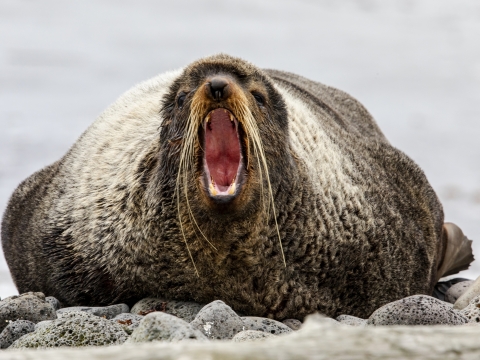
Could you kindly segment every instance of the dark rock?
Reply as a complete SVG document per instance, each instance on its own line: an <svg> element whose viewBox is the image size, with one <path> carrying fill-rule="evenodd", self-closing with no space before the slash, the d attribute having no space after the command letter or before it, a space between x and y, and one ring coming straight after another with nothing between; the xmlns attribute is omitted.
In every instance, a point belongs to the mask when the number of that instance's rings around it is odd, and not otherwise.
<svg viewBox="0 0 480 360"><path fill-rule="evenodd" d="M35 325L33 322L26 320L17 320L15 321L10 321L0 335L0 348L3 349L7 348L15 341L24 335L33 332L35 329Z"/></svg>

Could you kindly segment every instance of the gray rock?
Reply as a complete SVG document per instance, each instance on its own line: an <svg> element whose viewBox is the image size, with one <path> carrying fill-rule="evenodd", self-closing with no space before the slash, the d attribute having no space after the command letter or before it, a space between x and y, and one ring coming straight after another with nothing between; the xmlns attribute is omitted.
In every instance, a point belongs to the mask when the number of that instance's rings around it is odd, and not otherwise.
<svg viewBox="0 0 480 360"><path fill-rule="evenodd" d="M138 326L133 332L127 342L128 343L148 342L157 341L176 342L184 340L208 340L203 333L185 321L173 315L162 312L153 312L146 315L142 320Z"/></svg>
<svg viewBox="0 0 480 360"><path fill-rule="evenodd" d="M111 319L118 315L122 313L129 313L129 309L128 305L124 304L117 304L103 307L84 307L80 306L72 307L68 307L57 310L57 316L62 317L65 313L82 311L94 315L108 319Z"/></svg>
<svg viewBox="0 0 480 360"><path fill-rule="evenodd" d="M280 322L271 319L260 317L242 317L243 323L243 330L250 330L261 331L275 335L289 333L293 331L290 327Z"/></svg>
<svg viewBox="0 0 480 360"><path fill-rule="evenodd" d="M232 339L233 342L241 342L265 340L266 339L275 337L276 336L267 332L254 330L246 330L240 332L235 335Z"/></svg>
<svg viewBox="0 0 480 360"><path fill-rule="evenodd" d="M468 318L469 323L480 323L480 296L475 297L477 298L472 299L468 306L461 310L459 311Z"/></svg>
<svg viewBox="0 0 480 360"><path fill-rule="evenodd" d="M293 330L297 330L301 328L302 322L296 319L287 319L282 321L282 323L286 325L292 329Z"/></svg>
<svg viewBox="0 0 480 360"><path fill-rule="evenodd" d="M19 320L10 322L0 334L0 348L3 349L7 348L15 341L24 335L34 331L35 329L35 325L33 322L26 320Z"/></svg>
<svg viewBox="0 0 480 360"><path fill-rule="evenodd" d="M55 310L59 310L61 307L61 303L60 305L59 299L58 301L55 297L49 296L45 298L45 301L52 305L52 306L54 309Z"/></svg>
<svg viewBox="0 0 480 360"><path fill-rule="evenodd" d="M480 277L478 277L465 291L457 300L454 304L454 309L460 310L463 309L468 306L471 301L478 296L480 296Z"/></svg>
<svg viewBox="0 0 480 360"><path fill-rule="evenodd" d="M45 301L45 297L43 293L36 293L30 292L17 296L13 296L6 298L0 302L0 332L7 326L9 321L22 320L28 320L36 323L45 320L57 319L55 311L51 305Z"/></svg>
<svg viewBox="0 0 480 360"><path fill-rule="evenodd" d="M50 324L53 320L44 320L46 321L37 322L39 323L35 324L35 331Z"/></svg>
<svg viewBox="0 0 480 360"><path fill-rule="evenodd" d="M450 304L429 296L423 295L414 295L385 305L375 311L368 320L367 325L436 325L440 324L451 325L459 325L467 323L468 319L462 314L454 309Z"/></svg>
<svg viewBox="0 0 480 360"><path fill-rule="evenodd" d="M244 326L245 326L244 322L241 317L236 314L231 308L222 301L217 300L211 303L210 303L203 307L191 323L191 325L200 330L208 339L231 339L239 332L245 330Z"/></svg>
<svg viewBox="0 0 480 360"><path fill-rule="evenodd" d="M64 348L44 350L0 351L0 360L85 360L129 359L142 360L165 360L180 359L185 360L204 359L241 360L262 359L266 360L287 359L316 359L320 360L341 359L372 360L394 359L425 360L447 360L451 359L476 360L480 358L479 334L480 328L473 324L464 326L370 326L363 328L351 326L338 326L330 321L318 320L319 315L307 316L301 329L284 336L276 336L264 341L251 342L247 344L230 341L219 341L201 342L197 341L169 343L161 342L127 344L120 346L114 346L87 348Z"/></svg>
<svg viewBox="0 0 480 360"><path fill-rule="evenodd" d="M113 318L112 321L116 321L117 323L121 325L128 334L132 334L133 330L138 327L139 324L144 317L142 316L129 313L122 313Z"/></svg>
<svg viewBox="0 0 480 360"><path fill-rule="evenodd" d="M16 349L27 348L44 348L66 346L92 346L122 344L126 340L128 335L120 324L85 312L69 312L62 315L62 317L55 320L50 323L40 327L35 332L25 335L13 343L10 348Z"/></svg>
<svg viewBox="0 0 480 360"><path fill-rule="evenodd" d="M367 320L356 317L349 315L341 315L336 318L336 320L339 322L346 325L355 326L365 327L367 324Z"/></svg>
<svg viewBox="0 0 480 360"><path fill-rule="evenodd" d="M200 304L193 302L187 302L171 300L167 300L159 298L145 298L136 303L132 308L130 312L137 315L146 315L151 312L156 311L161 311L169 314L174 315L188 322L193 321L195 317L198 313L206 304Z"/></svg>
<svg viewBox="0 0 480 360"><path fill-rule="evenodd" d="M463 281L455 284L450 287L445 294L445 301L446 301L453 304L465 293L465 291L475 282L471 280L467 281Z"/></svg>

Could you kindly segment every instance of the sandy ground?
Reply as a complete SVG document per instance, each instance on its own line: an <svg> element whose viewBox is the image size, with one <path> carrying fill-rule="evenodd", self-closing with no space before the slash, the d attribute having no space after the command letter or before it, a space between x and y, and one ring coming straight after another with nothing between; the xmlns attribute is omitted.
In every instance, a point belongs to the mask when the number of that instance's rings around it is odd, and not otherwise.
<svg viewBox="0 0 480 360"><path fill-rule="evenodd" d="M474 242L475 253L480 256L480 2L473 0L356 0L346 1L324 0L283 0L137 1L85 0L80 2L0 0L0 212L4 209L12 190L28 175L61 157L76 139L108 104L133 85L158 73L180 67L202 56L222 52L242 57L260 66L291 71L346 91L359 99L372 113L391 142L420 164L443 202L447 221L457 222ZM5 262L0 259L0 297L16 293ZM480 275L480 261L462 276L473 278Z"/></svg>

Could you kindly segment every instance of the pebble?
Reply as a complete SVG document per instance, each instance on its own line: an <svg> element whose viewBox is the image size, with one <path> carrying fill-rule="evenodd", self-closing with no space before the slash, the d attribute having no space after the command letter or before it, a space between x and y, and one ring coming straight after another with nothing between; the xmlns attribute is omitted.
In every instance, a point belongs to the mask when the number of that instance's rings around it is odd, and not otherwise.
<svg viewBox="0 0 480 360"><path fill-rule="evenodd" d="M138 327L139 324L144 317L142 316L129 313L123 313L116 316L111 321L115 321L120 324L129 335L133 332L134 329Z"/></svg>
<svg viewBox="0 0 480 360"><path fill-rule="evenodd" d="M11 321L0 334L0 349L4 349L9 347L12 343L24 335L33 332L35 329L35 325L33 322L26 320L17 320L15 321Z"/></svg>
<svg viewBox="0 0 480 360"><path fill-rule="evenodd" d="M142 315L146 315L151 312L156 311L161 311L178 317L188 322L193 321L195 317L198 313L206 304L200 304L193 302L176 301L172 300L167 300L159 298L145 298L136 303L132 308L130 312L133 314Z"/></svg>
<svg viewBox="0 0 480 360"><path fill-rule="evenodd" d="M295 330L303 331L306 326L296 319L288 319L281 322L263 317L240 316L222 301L218 300L203 306L195 302L168 301L158 298L146 298L136 303L131 310L125 303L102 307L74 307L62 308L60 303L55 297L46 297L41 293L26 293L21 295L8 297L0 301L0 320L3 319L3 330L0 334L0 348L38 348L64 346L86 346L159 341L170 342L189 340L230 339L235 342L255 341L267 339L277 335L291 333ZM480 325L480 295L474 297L466 307L457 311L452 304L426 295L415 295L385 305L374 312L367 320L344 314L334 319L316 315L309 316L310 322L316 326L329 327L333 326L402 325L435 325L440 324L474 326ZM462 281L446 289L445 298L459 296L457 302L471 289L471 281Z"/></svg>
<svg viewBox="0 0 480 360"><path fill-rule="evenodd" d="M335 319L339 322L343 324L352 326L365 327L367 324L367 320L356 317L349 315L340 315Z"/></svg>
<svg viewBox="0 0 480 360"><path fill-rule="evenodd" d="M445 295L445 301L446 301L453 304L463 295L474 282L474 281L470 280L469 281L465 281L457 283L451 286L447 291Z"/></svg>
<svg viewBox="0 0 480 360"><path fill-rule="evenodd" d="M468 306L459 311L468 318L470 324L471 323L480 323L480 296L475 297L477 298L472 299Z"/></svg>
<svg viewBox="0 0 480 360"><path fill-rule="evenodd" d="M77 311L79 312L69 312L62 315L62 317L40 327L33 332L23 336L11 345L9 349L34 348L44 348L64 346L72 346L76 347L83 346L92 346L121 344L126 341L128 336L121 325L113 321L85 312Z"/></svg>
<svg viewBox="0 0 480 360"><path fill-rule="evenodd" d="M282 321L282 323L286 325L292 329L293 330L297 330L301 328L302 322L296 319L287 319Z"/></svg>
<svg viewBox="0 0 480 360"><path fill-rule="evenodd" d="M153 312L146 315L139 324L137 328L133 332L127 341L127 343L149 342L156 341L176 342L184 340L207 340L206 336L200 331L190 324L183 320L173 315L162 312Z"/></svg>
<svg viewBox="0 0 480 360"><path fill-rule="evenodd" d="M461 313L453 309L452 305L432 297L424 295L414 295L385 305L375 311L369 318L367 324L370 325L436 325L440 324L449 325L461 325L467 323L468 319Z"/></svg>
<svg viewBox="0 0 480 360"><path fill-rule="evenodd" d="M51 296L47 296L44 300L50 304L51 304L55 311L60 309L61 307L61 303L56 298Z"/></svg>
<svg viewBox="0 0 480 360"><path fill-rule="evenodd" d="M241 318L244 324L242 330L252 330L265 332L274 335L278 335L292 332L292 329L286 325L280 322L274 320L261 317L243 317Z"/></svg>
<svg viewBox="0 0 480 360"><path fill-rule="evenodd" d="M58 318L52 305L45 301L45 297L43 293L35 292L29 292L16 296L12 296L0 301L0 332L7 326L10 321L21 320L28 320L37 323L44 320L50 320Z"/></svg>
<svg viewBox="0 0 480 360"><path fill-rule="evenodd" d="M437 282L437 283L434 287L433 292L431 296L443 301L447 301L446 298L446 294L450 288L454 285L458 283L472 280L465 278L450 278L450 279L442 281Z"/></svg>
<svg viewBox="0 0 480 360"><path fill-rule="evenodd" d="M57 310L57 316L61 317L65 314L71 312L76 312L80 311L108 319L111 319L118 315L122 313L129 313L130 310L127 304L116 304L104 307L85 307L79 306L71 307L67 307Z"/></svg>
<svg viewBox="0 0 480 360"><path fill-rule="evenodd" d="M265 340L266 339L275 337L276 336L267 332L255 330L246 330L240 332L235 335L232 339L233 342L240 342Z"/></svg>
<svg viewBox="0 0 480 360"><path fill-rule="evenodd" d="M460 310L468 306L471 301L478 296L480 296L480 278L479 276L457 300L454 304L454 308L458 310Z"/></svg>
<svg viewBox="0 0 480 360"><path fill-rule="evenodd" d="M245 330L244 326L245 326L243 319L238 315L227 305L223 301L217 300L210 303L203 307L191 323L191 325L198 329L209 339L232 339L238 332Z"/></svg>

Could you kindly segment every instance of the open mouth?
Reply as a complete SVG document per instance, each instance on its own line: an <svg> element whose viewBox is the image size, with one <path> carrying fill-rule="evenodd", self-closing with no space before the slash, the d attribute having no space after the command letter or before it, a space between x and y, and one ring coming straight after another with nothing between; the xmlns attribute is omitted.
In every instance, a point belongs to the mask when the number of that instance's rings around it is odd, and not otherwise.
<svg viewBox="0 0 480 360"><path fill-rule="evenodd" d="M238 194L240 189L243 165L243 159L241 143L239 133L239 123L233 114L228 110L224 108L218 108L208 113L203 123L204 155L203 162L206 187L209 195L216 200L228 201L232 199Z"/></svg>

